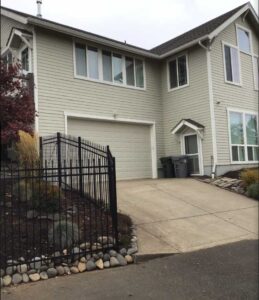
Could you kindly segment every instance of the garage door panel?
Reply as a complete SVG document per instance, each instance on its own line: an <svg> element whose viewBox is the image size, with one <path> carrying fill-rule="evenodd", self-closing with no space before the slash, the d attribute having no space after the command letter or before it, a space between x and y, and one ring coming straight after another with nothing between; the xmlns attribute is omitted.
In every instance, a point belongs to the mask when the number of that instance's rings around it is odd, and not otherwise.
<svg viewBox="0 0 259 300"><path fill-rule="evenodd" d="M152 172L151 148L150 135L150 126L146 125L132 124L115 122L97 121L81 119L72 119L68 119L68 134L75 136L80 136L88 140L105 146L109 145L113 155L116 157L116 164L117 178L120 179L147 178L152 178Z"/></svg>

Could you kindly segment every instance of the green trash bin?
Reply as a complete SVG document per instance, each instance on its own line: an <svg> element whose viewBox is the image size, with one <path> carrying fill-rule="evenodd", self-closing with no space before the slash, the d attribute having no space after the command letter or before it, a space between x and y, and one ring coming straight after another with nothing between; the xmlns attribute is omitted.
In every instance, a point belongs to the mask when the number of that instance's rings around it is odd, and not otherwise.
<svg viewBox="0 0 259 300"><path fill-rule="evenodd" d="M174 167L172 161L171 156L167 157L164 157L160 158L161 163L163 168L164 177L167 178L171 178L175 177L174 171Z"/></svg>

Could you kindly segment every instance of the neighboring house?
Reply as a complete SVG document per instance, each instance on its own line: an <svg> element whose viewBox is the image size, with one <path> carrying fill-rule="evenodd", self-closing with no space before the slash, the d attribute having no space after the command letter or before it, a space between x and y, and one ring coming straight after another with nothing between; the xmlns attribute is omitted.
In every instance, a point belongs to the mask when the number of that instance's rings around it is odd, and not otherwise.
<svg viewBox="0 0 259 300"><path fill-rule="evenodd" d="M161 175L160 157L172 155L188 154L192 161L192 174L203 175L220 175L227 171L258 165L258 143L258 17L249 2L227 13L165 43L150 50L147 50L47 20L2 7L1 12L1 53L7 60L20 59L25 72L33 72L35 82L35 102L37 113L35 128L41 135L50 135L58 131L77 136L81 136L92 141L110 146L117 160L117 174L119 179L144 178L155 178Z"/></svg>

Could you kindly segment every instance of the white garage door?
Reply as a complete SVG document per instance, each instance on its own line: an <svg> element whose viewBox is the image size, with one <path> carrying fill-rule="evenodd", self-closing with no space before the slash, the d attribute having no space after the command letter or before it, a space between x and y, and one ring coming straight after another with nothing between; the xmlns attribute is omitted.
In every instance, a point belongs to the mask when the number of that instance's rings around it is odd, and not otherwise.
<svg viewBox="0 0 259 300"><path fill-rule="evenodd" d="M109 145L113 156L116 158L116 163L117 179L152 178L152 171L151 148L150 126L146 125L142 125L116 122L100 121L96 121L81 119L76 119L68 118L68 134L75 136L79 136L93 142L103 145Z"/></svg>

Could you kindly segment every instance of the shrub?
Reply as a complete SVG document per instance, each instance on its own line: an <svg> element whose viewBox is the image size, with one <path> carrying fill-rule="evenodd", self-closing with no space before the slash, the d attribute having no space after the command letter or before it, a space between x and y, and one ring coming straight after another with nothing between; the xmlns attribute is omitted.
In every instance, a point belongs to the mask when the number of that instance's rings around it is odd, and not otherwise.
<svg viewBox="0 0 259 300"><path fill-rule="evenodd" d="M63 198L63 194L61 190L58 186L54 185L51 183L43 180L39 182L35 182L35 184L32 190L32 207L38 211L39 211L47 213L53 213L58 211L59 207L59 201Z"/></svg>
<svg viewBox="0 0 259 300"><path fill-rule="evenodd" d="M241 181L242 179L245 183L245 184L247 187L251 185L251 184L258 183L259 181L259 170L257 169L247 169L243 171L242 171L240 175Z"/></svg>
<svg viewBox="0 0 259 300"><path fill-rule="evenodd" d="M247 195L252 198L259 200L259 183L254 183L250 185L249 184L247 191Z"/></svg>
<svg viewBox="0 0 259 300"><path fill-rule="evenodd" d="M54 245L60 249L69 248L74 244L72 243L77 243L79 238L79 230L77 225L69 221L63 220L55 223L53 227L49 230L48 237L50 243L54 243Z"/></svg>
<svg viewBox="0 0 259 300"><path fill-rule="evenodd" d="M23 131L19 130L18 132L19 140L16 145L17 153L19 161L20 162L22 166L26 166L30 167L35 166L39 163L39 157L38 153L37 148L38 139L36 134L32 135Z"/></svg>

